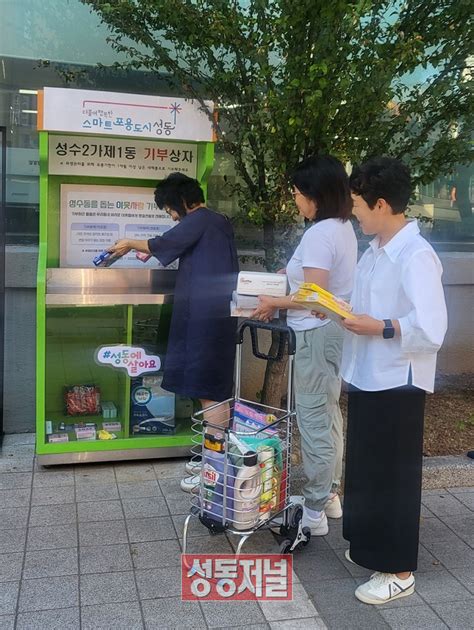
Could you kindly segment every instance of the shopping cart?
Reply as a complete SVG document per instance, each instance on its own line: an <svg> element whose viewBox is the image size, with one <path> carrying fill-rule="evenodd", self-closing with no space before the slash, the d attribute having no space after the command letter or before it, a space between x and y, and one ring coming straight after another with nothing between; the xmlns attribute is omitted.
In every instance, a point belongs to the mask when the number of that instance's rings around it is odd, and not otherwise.
<svg viewBox="0 0 474 630"><path fill-rule="evenodd" d="M303 507L290 500L292 424L295 418L293 390L293 365L295 350L295 333L290 327L263 323L253 320L245 320L238 328L235 371L235 396L192 415L193 442L191 463L200 475L200 481L192 493L190 514L186 517L183 533L183 553L187 554L187 539L190 520L196 516L213 534L229 532L240 537L236 553L240 554L244 543L253 533L271 526L273 531L281 522L279 533L284 538L280 545L280 553L290 553L308 544L311 535L310 528L302 526ZM241 398L242 346L246 328L250 331L253 356L263 360L282 361L288 353L286 410ZM278 349L272 356L260 350L258 335L259 329L278 333Z"/></svg>

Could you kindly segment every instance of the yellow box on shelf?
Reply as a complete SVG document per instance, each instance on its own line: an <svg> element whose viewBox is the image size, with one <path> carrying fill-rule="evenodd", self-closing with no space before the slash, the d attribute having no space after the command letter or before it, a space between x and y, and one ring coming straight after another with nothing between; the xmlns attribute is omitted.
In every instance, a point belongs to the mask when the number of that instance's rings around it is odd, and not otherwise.
<svg viewBox="0 0 474 630"><path fill-rule="evenodd" d="M342 319L355 317L351 312L351 308L349 304L343 300L334 296L333 294L313 283L303 283L295 294L291 298L292 301L309 310L313 310L323 313L328 317L336 322L340 323Z"/></svg>

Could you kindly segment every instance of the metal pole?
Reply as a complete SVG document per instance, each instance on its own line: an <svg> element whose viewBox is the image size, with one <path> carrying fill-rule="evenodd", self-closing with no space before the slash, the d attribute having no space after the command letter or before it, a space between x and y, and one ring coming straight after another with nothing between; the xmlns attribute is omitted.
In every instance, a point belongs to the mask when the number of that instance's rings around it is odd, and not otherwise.
<svg viewBox="0 0 474 630"><path fill-rule="evenodd" d="M5 220L6 209L6 127L0 127L0 145L1 149L0 158L0 445L2 444L3 438L4 378L4 337L5 315L5 233L6 219Z"/></svg>
<svg viewBox="0 0 474 630"><path fill-rule="evenodd" d="M236 400L240 399L241 385L241 372L242 350L242 344L238 342L236 350L235 369L235 398Z"/></svg>

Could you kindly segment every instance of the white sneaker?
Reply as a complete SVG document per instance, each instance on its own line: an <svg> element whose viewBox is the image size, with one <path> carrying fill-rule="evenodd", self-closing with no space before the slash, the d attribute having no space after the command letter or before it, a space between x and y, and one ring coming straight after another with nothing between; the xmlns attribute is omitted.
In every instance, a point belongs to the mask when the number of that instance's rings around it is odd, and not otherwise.
<svg viewBox="0 0 474 630"><path fill-rule="evenodd" d="M355 592L355 596L361 601L368 604L379 605L403 597L408 596L414 593L415 579L413 573L406 579L400 579L395 574L385 573L377 573L372 576L370 580L358 587Z"/></svg>
<svg viewBox="0 0 474 630"><path fill-rule="evenodd" d="M320 517L316 519L312 518L308 515L307 510L304 510L303 517L303 527L310 527L312 536L323 536L328 534L328 523L326 515L324 511L322 512Z"/></svg>
<svg viewBox="0 0 474 630"><path fill-rule="evenodd" d="M341 518L343 514L340 499L338 494L336 493L328 499L324 507L324 510L328 518L337 519Z"/></svg>
<svg viewBox="0 0 474 630"><path fill-rule="evenodd" d="M303 527L310 527L312 536L323 536L328 534L328 524L325 512L323 511L318 519L313 519L309 517L305 508L303 514L303 521L302 523ZM279 517L273 520L270 528L275 534L280 534L280 527L283 522L283 517ZM299 504L304 506L305 502L305 498L301 495L290 495L290 501L294 504Z"/></svg>
<svg viewBox="0 0 474 630"><path fill-rule="evenodd" d="M185 467L186 472L190 475L199 475L201 471L202 467L202 463L201 460L197 461L192 459L190 461L186 462Z"/></svg>
<svg viewBox="0 0 474 630"><path fill-rule="evenodd" d="M199 486L200 482L200 475L191 475L191 476L183 478L180 483L181 489L185 492L192 493L195 488Z"/></svg>
<svg viewBox="0 0 474 630"><path fill-rule="evenodd" d="M329 498L324 507L324 511L327 517L336 519L341 518L343 514L339 496L336 492L334 495ZM305 497L301 495L294 495L289 498L295 503L305 504Z"/></svg>

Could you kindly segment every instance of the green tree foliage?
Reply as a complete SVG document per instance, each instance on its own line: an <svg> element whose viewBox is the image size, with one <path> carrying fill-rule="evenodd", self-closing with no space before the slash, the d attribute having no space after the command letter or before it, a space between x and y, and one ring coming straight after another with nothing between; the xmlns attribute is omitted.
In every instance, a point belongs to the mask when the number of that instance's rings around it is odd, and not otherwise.
<svg viewBox="0 0 474 630"><path fill-rule="evenodd" d="M126 53L128 61L123 66L166 75L173 89L185 96L214 100L221 114L217 128L220 143L233 158L241 183L238 192L245 215L254 223L265 228L267 246L273 246L271 225L291 221L295 209L288 199L287 171L303 157L316 152L330 152L353 164L372 154L391 154L407 161L412 167L419 183L427 183L442 173L449 173L454 165L472 160L472 59L474 35L470 0L409 0L401 1L287 0L84 0L111 29L110 44L118 51Z"/></svg>
<svg viewBox="0 0 474 630"><path fill-rule="evenodd" d="M374 154L390 154L402 158L412 167L418 183L428 183L441 173L449 173L456 164L468 164L472 158L471 134L473 115L472 83L468 60L474 43L471 0L108 0L83 0L110 27L110 44L118 51L126 54L127 62L119 66L167 76L172 92L199 100L205 109L204 99L213 99L220 113L216 129L222 148L232 156L240 183L236 189L244 216L263 229L267 268L274 269L285 257L280 246L292 249L291 228L296 209L289 196L287 173L301 158L317 152L330 152L345 162L355 163ZM279 406L282 372L271 375L269 366L263 396L267 403ZM275 240L275 225L281 226L286 238Z"/></svg>

